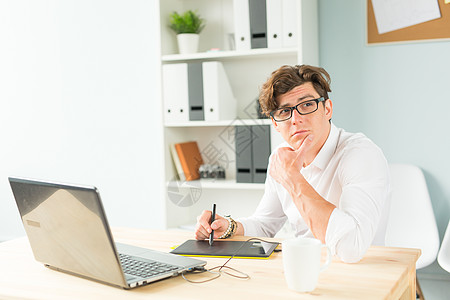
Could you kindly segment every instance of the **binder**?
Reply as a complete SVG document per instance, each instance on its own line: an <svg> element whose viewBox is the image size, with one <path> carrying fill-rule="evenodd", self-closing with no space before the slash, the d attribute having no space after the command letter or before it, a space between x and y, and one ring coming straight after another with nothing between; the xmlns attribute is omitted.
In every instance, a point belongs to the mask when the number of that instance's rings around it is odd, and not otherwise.
<svg viewBox="0 0 450 300"><path fill-rule="evenodd" d="M252 148L251 136L252 134L251 130L251 126L235 126L235 142L236 164L236 182L241 183L252 183L252 171L251 173L252 165Z"/></svg>
<svg viewBox="0 0 450 300"><path fill-rule="evenodd" d="M170 146L170 150L175 167L179 180L184 181L186 180L185 174L184 172L179 158L175 147L175 144L171 144Z"/></svg>
<svg viewBox="0 0 450 300"><path fill-rule="evenodd" d="M212 62L202 62L203 74L203 88L204 110L205 108L204 117L207 122L208 121L231 120L236 118L236 100L234 96L229 82L223 66L221 62L212 61Z"/></svg>
<svg viewBox="0 0 450 300"><path fill-rule="evenodd" d="M282 26L283 30L282 41L283 47L296 47L298 44L299 35L298 37L298 16L300 13L298 3L299 5L299 0L282 0L282 22L283 20Z"/></svg>
<svg viewBox="0 0 450 300"><path fill-rule="evenodd" d="M163 65L163 86L164 108L164 117L166 123L173 123L189 121L188 106L188 67L186 63L180 64L171 64Z"/></svg>
<svg viewBox="0 0 450 300"><path fill-rule="evenodd" d="M261 48L267 48L267 29L266 0L249 0L249 9L250 29L251 47L252 49Z"/></svg>
<svg viewBox="0 0 450 300"><path fill-rule="evenodd" d="M264 183L266 178L268 165L268 160L271 153L271 138L270 125L260 125L256 126L252 126L252 183Z"/></svg>
<svg viewBox="0 0 450 300"><path fill-rule="evenodd" d="M268 161L271 151L271 125L255 125L253 126L235 126L235 134L236 170L236 182L241 183L264 183L267 175Z"/></svg>
<svg viewBox="0 0 450 300"><path fill-rule="evenodd" d="M233 0L234 21L235 37L235 42L236 50L240 51L247 50L251 49L250 34L249 6L249 0Z"/></svg>
<svg viewBox="0 0 450 300"><path fill-rule="evenodd" d="M189 114L189 120L194 121L205 120L204 113L203 85L202 66L201 61L196 63L188 63L187 69L188 77L187 75L188 83L188 92Z"/></svg>
<svg viewBox="0 0 450 300"><path fill-rule="evenodd" d="M198 142L192 141L190 142L178 143L174 145L184 173L186 181L190 181L195 180L200 178L199 167L203 164L203 160L197 143Z"/></svg>
<svg viewBox="0 0 450 300"><path fill-rule="evenodd" d="M267 25L267 48L282 48L283 45L282 40L282 36L283 32L282 27L282 6L280 0L266 0Z"/></svg>

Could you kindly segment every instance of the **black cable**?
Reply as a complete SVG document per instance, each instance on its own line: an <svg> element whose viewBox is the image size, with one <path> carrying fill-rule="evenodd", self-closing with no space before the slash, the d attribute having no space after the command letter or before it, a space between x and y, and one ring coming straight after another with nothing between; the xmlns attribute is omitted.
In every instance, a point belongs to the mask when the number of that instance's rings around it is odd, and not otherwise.
<svg viewBox="0 0 450 300"><path fill-rule="evenodd" d="M244 245L251 241L259 241L271 244L279 244L279 242L272 242L268 241L258 238L250 238L243 243L235 252L234 254L230 256L226 262L220 266L217 266L210 269L207 269L203 267L195 269L189 272L191 274L198 274L206 272L213 274L217 274L217 276L205 280L199 281L193 281L188 279L183 275L187 273L185 271L181 274L183 278L187 281L191 283L203 283L211 281L216 279L220 277L224 273L228 275L236 278L245 280L250 279L250 276L247 274L234 268L225 265L229 262L229 261L237 255ZM226 271L222 271L223 268L229 269L234 271L242 275L242 276L235 275L230 273ZM216 269L218 269L218 272L211 272Z"/></svg>

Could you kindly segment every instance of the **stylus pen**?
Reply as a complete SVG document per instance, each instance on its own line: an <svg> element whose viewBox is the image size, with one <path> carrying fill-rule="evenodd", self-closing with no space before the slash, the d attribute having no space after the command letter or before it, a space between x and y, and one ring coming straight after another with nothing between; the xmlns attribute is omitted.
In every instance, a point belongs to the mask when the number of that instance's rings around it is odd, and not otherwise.
<svg viewBox="0 0 450 300"><path fill-rule="evenodd" d="M213 204L212 210L211 223L209 224L212 224L214 222L216 213L216 204ZM211 247L213 243L214 231L214 230L212 230L209 237L209 244Z"/></svg>

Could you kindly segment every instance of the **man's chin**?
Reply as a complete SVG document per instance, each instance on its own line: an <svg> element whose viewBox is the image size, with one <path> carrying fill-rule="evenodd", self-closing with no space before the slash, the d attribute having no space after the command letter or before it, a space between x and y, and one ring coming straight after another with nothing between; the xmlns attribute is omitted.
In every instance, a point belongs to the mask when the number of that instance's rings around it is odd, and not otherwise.
<svg viewBox="0 0 450 300"><path fill-rule="evenodd" d="M301 146L303 143L305 139L300 139L302 140L291 141L293 142L289 143L291 147L295 150L298 150Z"/></svg>

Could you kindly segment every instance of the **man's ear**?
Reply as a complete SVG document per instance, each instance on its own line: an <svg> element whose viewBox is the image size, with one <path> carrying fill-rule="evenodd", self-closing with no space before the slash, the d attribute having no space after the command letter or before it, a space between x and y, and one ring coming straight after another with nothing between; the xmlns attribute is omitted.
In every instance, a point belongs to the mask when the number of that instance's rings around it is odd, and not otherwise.
<svg viewBox="0 0 450 300"><path fill-rule="evenodd" d="M271 120L274 127L276 131L280 132L279 126L277 122L272 118L274 117L271 117Z"/></svg>
<svg viewBox="0 0 450 300"><path fill-rule="evenodd" d="M325 103L325 113L327 120L331 120L332 119L333 109L333 104L331 100L332 99L328 99Z"/></svg>

